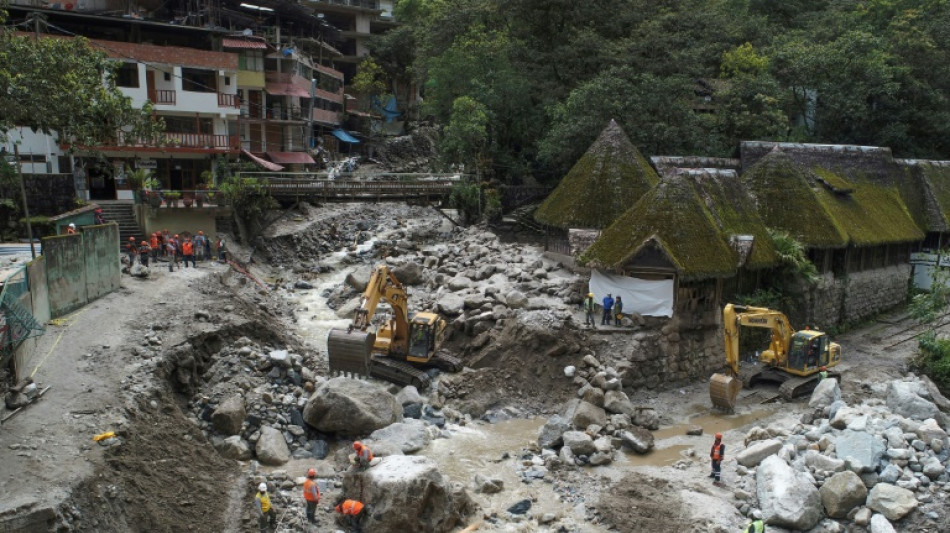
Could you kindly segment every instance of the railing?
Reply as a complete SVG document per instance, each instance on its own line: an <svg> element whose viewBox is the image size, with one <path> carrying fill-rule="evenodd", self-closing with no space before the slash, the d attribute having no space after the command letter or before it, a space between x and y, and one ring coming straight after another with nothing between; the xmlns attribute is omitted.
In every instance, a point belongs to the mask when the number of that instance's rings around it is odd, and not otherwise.
<svg viewBox="0 0 950 533"><path fill-rule="evenodd" d="M151 207L156 208L175 208L180 207L191 208L192 206L203 207L218 207L225 204L224 199L220 192L214 189L202 189L200 190L173 190L147 191L143 197L137 199L138 202L147 204Z"/></svg>
<svg viewBox="0 0 950 533"><path fill-rule="evenodd" d="M379 0L322 0L323 2L331 4L349 6L377 10L379 9Z"/></svg>
<svg viewBox="0 0 950 533"><path fill-rule="evenodd" d="M154 93L154 103L160 105L176 105L176 90L155 90Z"/></svg>
<svg viewBox="0 0 950 533"><path fill-rule="evenodd" d="M267 118L279 120L302 120L303 116L300 107L290 107L288 108L271 108L267 109Z"/></svg>
<svg viewBox="0 0 950 533"><path fill-rule="evenodd" d="M218 93L218 106L221 107L240 108L240 100L236 94L232 94Z"/></svg>
<svg viewBox="0 0 950 533"><path fill-rule="evenodd" d="M280 198L316 197L324 200L341 199L356 199L371 200L428 197L446 197L461 178L459 175L405 174L397 174L387 175L389 180L365 180L316 178L327 173L280 173L284 175L295 174L302 176L315 176L310 178L297 178L277 177L277 173L265 173L241 173L246 177L257 177L262 180L272 196ZM419 176L427 176L420 180Z"/></svg>
<svg viewBox="0 0 950 533"><path fill-rule="evenodd" d="M166 132L165 136L169 144L179 147L215 149L228 149L238 146L240 143L238 136L234 136L211 134L177 133L170 132Z"/></svg>

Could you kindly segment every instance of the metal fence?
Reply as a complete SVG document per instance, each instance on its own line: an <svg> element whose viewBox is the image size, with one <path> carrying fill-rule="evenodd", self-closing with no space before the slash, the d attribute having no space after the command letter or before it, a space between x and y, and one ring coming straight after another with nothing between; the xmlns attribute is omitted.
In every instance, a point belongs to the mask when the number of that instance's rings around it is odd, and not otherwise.
<svg viewBox="0 0 950 533"><path fill-rule="evenodd" d="M3 285L0 291L0 368L5 367L22 342L31 337L40 335L45 331L43 326L34 318L29 301L29 280L26 266L24 266L17 269L3 281Z"/></svg>

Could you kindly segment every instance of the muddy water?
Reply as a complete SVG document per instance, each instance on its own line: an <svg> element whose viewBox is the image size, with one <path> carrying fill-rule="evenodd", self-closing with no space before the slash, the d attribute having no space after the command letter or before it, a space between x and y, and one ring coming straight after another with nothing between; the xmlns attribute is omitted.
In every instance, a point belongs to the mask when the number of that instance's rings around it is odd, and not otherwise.
<svg viewBox="0 0 950 533"><path fill-rule="evenodd" d="M653 432L654 438L658 441L686 434L687 429L696 426L702 427L704 435L713 434L719 432L724 432L742 427L769 416L776 411L776 407L770 407L753 410L747 413L731 415L706 414L689 418L683 423L665 427Z"/></svg>

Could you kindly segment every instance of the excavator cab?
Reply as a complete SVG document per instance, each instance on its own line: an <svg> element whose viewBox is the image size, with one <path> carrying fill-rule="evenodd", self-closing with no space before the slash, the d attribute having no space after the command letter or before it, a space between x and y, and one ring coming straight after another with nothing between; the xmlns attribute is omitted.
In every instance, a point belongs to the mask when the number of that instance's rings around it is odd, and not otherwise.
<svg viewBox="0 0 950 533"><path fill-rule="evenodd" d="M790 345L787 369L805 373L829 364L829 344L827 336L823 332L812 330L803 330L793 334Z"/></svg>
<svg viewBox="0 0 950 533"><path fill-rule="evenodd" d="M411 362L424 363L428 362L440 342L445 323L434 313L419 312L415 315L410 323L409 347L407 356L407 360Z"/></svg>

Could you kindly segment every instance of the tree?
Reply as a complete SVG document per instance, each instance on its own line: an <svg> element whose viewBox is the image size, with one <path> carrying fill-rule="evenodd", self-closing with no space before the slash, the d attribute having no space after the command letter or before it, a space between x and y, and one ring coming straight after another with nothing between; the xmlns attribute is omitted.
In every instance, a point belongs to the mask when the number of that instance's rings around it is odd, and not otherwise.
<svg viewBox="0 0 950 533"><path fill-rule="evenodd" d="M357 94L368 96L379 96L387 91L388 86L385 74L379 64L371 57L368 56L362 60L357 68L357 71L349 87Z"/></svg>
<svg viewBox="0 0 950 533"><path fill-rule="evenodd" d="M129 99L116 88L113 74L118 65L108 59L104 52L92 48L85 38L36 38L19 35L4 27L0 32L0 136L14 127L26 127L38 132L57 135L60 143L84 146L114 143L121 132L131 138L156 142L161 136L162 124L152 119L150 104L136 110ZM5 18L0 13L0 23Z"/></svg>
<svg viewBox="0 0 950 533"><path fill-rule="evenodd" d="M475 168L476 173L480 173L481 160L488 141L488 125L490 121L490 114L484 105L469 96L462 96L455 100L449 125L445 128L441 148L443 155L449 163L462 164L469 168Z"/></svg>

